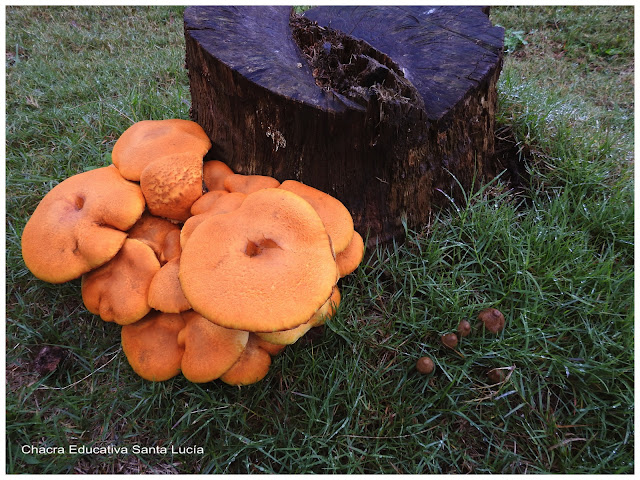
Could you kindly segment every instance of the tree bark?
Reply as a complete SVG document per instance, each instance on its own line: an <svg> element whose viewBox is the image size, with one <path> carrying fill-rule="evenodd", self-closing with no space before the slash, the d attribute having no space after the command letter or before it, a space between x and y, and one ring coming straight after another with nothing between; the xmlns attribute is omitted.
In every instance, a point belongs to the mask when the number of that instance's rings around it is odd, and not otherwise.
<svg viewBox="0 0 640 480"><path fill-rule="evenodd" d="M494 121L497 101L496 86L502 63L503 30L492 25L482 7L319 7L306 11L303 18L292 16L289 7L190 7L185 10L186 61L192 98L191 117L210 135L213 145L209 158L225 161L236 173L270 175L281 181L294 178L337 197L351 211L357 231L369 238L369 245L403 236L405 225L417 229L428 221L431 211L447 204L497 172L494 157Z"/></svg>

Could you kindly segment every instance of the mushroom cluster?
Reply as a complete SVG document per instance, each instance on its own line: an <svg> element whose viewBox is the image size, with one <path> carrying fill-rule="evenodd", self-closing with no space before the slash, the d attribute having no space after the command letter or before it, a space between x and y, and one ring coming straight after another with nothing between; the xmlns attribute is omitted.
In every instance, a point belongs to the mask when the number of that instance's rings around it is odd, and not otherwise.
<svg viewBox="0 0 640 480"><path fill-rule="evenodd" d="M81 277L82 298L87 310L107 321L121 325L122 348L133 370L146 380L163 381L182 373L190 382L208 382L218 379L232 385L246 385L262 380L269 370L272 357L335 314L341 299L337 281L355 270L364 256L364 239L355 231L351 214L339 200L321 191L292 179L281 182L269 176L236 174L223 161L202 159L212 145L199 124L186 120L143 120L132 125L119 137L112 151L113 165L90 170L65 179L46 194L26 224L22 236L22 253L25 264L35 276L50 283L60 283Z"/></svg>

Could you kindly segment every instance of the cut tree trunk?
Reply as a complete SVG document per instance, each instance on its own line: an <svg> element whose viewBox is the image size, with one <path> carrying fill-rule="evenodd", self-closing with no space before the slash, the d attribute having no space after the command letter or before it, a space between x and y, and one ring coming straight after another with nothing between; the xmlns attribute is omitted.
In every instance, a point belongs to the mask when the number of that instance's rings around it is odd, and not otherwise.
<svg viewBox="0 0 640 480"><path fill-rule="evenodd" d="M458 198L498 172L494 158L494 120L497 101L496 86L502 63L503 28L492 26L485 9L478 7L317 7L298 17L287 7L190 7L185 10L186 61L192 98L191 118L202 126L214 144L208 158L222 160L237 173L268 175L282 181L293 178L337 197L351 211L357 231L369 238L369 245L403 236L406 227L418 229L427 222L432 211Z"/></svg>

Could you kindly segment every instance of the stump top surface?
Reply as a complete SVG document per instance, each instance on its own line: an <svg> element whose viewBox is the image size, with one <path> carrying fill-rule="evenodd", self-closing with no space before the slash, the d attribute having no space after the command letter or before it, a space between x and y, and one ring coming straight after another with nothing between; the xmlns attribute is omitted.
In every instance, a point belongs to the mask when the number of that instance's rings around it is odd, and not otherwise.
<svg viewBox="0 0 640 480"><path fill-rule="evenodd" d="M185 29L204 49L230 68L244 77L268 90L292 99L330 110L342 111L347 107L341 102L316 85L312 73L297 44L293 41L289 24L291 7L281 6L207 6L186 8L184 13Z"/></svg>
<svg viewBox="0 0 640 480"><path fill-rule="evenodd" d="M494 27L480 6L400 6L388 7L362 6L334 7L315 7L305 12L305 16L321 25L340 30L368 43L395 61L423 98L429 119L434 120L441 117L496 66L501 57L504 33L502 27Z"/></svg>
<svg viewBox="0 0 640 480"><path fill-rule="evenodd" d="M427 118L432 121L441 118L500 62L503 45L503 28L493 26L481 7L444 6L398 6L390 7L368 6L321 6L306 11L304 16L325 27L335 29L364 42L386 55L399 66L405 77L414 85L424 101ZM208 6L204 7L188 7L185 11L185 30L208 52L234 71L271 92L330 111L343 111L360 107L317 85L310 67L292 36L290 21L291 8L286 6Z"/></svg>

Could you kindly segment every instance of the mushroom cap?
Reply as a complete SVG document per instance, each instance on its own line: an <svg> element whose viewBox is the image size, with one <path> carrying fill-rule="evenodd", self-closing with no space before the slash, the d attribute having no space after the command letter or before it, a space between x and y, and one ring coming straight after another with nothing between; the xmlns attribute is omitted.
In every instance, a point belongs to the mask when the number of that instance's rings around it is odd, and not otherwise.
<svg viewBox="0 0 640 480"><path fill-rule="evenodd" d="M205 193L197 200L192 204L190 211L191 215L198 215L204 213L212 207L217 201L221 197L230 193L225 190L216 190L212 191L209 191Z"/></svg>
<svg viewBox="0 0 640 480"><path fill-rule="evenodd" d="M478 314L478 318L484 325L487 330L495 334L497 334L504 329L505 323L505 318L502 312L497 309L493 308L488 308L483 310Z"/></svg>
<svg viewBox="0 0 640 480"><path fill-rule="evenodd" d="M441 336L441 341L445 346L449 348L454 349L457 347L459 341L457 335L454 333L448 333Z"/></svg>
<svg viewBox="0 0 640 480"><path fill-rule="evenodd" d="M229 370L242 355L248 342L249 336L248 332L220 327L195 312L191 310L181 314L186 323L185 327L178 333L177 343L185 349L181 364L183 375L190 381L196 383L208 382L216 379Z"/></svg>
<svg viewBox="0 0 640 480"><path fill-rule="evenodd" d="M325 303L312 317L309 321L293 329L281 331L265 333L257 332L256 336L267 342L278 345L289 345L294 343L312 328L324 324L326 320L334 315L340 302L340 293L338 287L336 286L330 298Z"/></svg>
<svg viewBox="0 0 640 480"><path fill-rule="evenodd" d="M62 283L78 277L87 272L104 264L117 254L127 237L125 231L132 227L143 213L145 203L139 186L123 178L115 167L109 166L84 172L65 179L45 195L26 224L21 237L23 259L27 267L37 277L50 283Z"/></svg>
<svg viewBox="0 0 640 480"><path fill-rule="evenodd" d="M178 277L180 258L176 257L169 261L159 269L150 282L148 294L148 304L153 309L167 313L179 313L192 309L182 291Z"/></svg>
<svg viewBox="0 0 640 480"><path fill-rule="evenodd" d="M254 338L256 345L268 352L272 357L282 352L287 345L280 345L269 342L258 337L256 333ZM254 336L252 333L250 336Z"/></svg>
<svg viewBox="0 0 640 480"><path fill-rule="evenodd" d="M331 296L319 310L313 316L310 321L313 327L321 326L325 324L326 320L332 318L336 313L340 304L341 300L341 294L339 288L335 286Z"/></svg>
<svg viewBox="0 0 640 480"><path fill-rule="evenodd" d="M293 329L266 333L264 332L257 332L254 334L263 340L272 344L284 346L293 344L308 332L314 326L312 321L304 323Z"/></svg>
<svg viewBox="0 0 640 480"><path fill-rule="evenodd" d="M180 371L184 351L184 347L178 344L178 334L185 326L185 321L181 315L152 311L140 321L122 327L121 334L122 347L129 363L135 372L142 378L152 381L164 381L176 376Z"/></svg>
<svg viewBox="0 0 640 480"><path fill-rule="evenodd" d="M190 210L193 203L202 196L202 157L190 152L185 153L176 153L158 158L147 166L140 174L140 185L146 201L148 210L154 215L182 222L191 216Z"/></svg>
<svg viewBox="0 0 640 480"><path fill-rule="evenodd" d="M181 253L180 237L181 233L180 229L169 232L165 237L159 259L162 265L173 259L180 257Z"/></svg>
<svg viewBox="0 0 640 480"><path fill-rule="evenodd" d="M237 361L224 374L219 377L222 381L230 385L240 386L255 383L263 379L268 372L271 364L271 356L267 350L261 346L261 343L255 334L249 334L249 338L245 349Z"/></svg>
<svg viewBox="0 0 640 480"><path fill-rule="evenodd" d="M180 231L180 227L174 223L164 218L158 217L153 215L149 212L145 211L140 218L128 231L128 238L136 239L145 243L151 247L159 259L164 263L161 258L165 245L166 236L171 232L175 232L179 235Z"/></svg>
<svg viewBox="0 0 640 480"><path fill-rule="evenodd" d="M310 186L294 180L287 180L281 183L280 188L292 192L300 196L310 203L322 220L331 239L336 254L346 249L351 241L354 231L354 226L352 216L342 202L328 194Z"/></svg>
<svg viewBox="0 0 640 480"><path fill-rule="evenodd" d="M427 356L423 356L418 359L416 363L416 368L419 373L424 374L429 374L433 372L435 368L435 364L431 358Z"/></svg>
<svg viewBox="0 0 640 480"><path fill-rule="evenodd" d="M235 173L224 163L218 160L205 161L203 167L203 181L208 191L224 190L224 178Z"/></svg>
<svg viewBox="0 0 640 480"><path fill-rule="evenodd" d="M181 230L180 239L180 245L183 248L194 229L210 216L228 213L238 208L247 196L243 193L237 192L230 193L226 191L226 195L220 196L214 204L210 205L205 212L195 215L186 220Z"/></svg>
<svg viewBox="0 0 640 480"><path fill-rule="evenodd" d="M113 322L124 325L138 321L148 314L151 308L147 300L151 282L160 269L160 264L153 250L143 242L133 239L126 239L122 247L115 257L105 264L83 275L81 290L84 303L87 309L92 313L100 316L104 321Z"/></svg>
<svg viewBox="0 0 640 480"><path fill-rule="evenodd" d="M230 192L240 192L248 195L262 189L269 188L276 188L280 185L279 181L272 177L259 175L251 175L233 174L225 177L223 183L224 189Z"/></svg>
<svg viewBox="0 0 640 480"><path fill-rule="evenodd" d="M342 278L356 270L356 269L360 264L363 258L365 248L363 239L357 231L354 231L352 239L348 246L342 251L336 254L336 261L338 268L340 277Z"/></svg>
<svg viewBox="0 0 640 480"><path fill-rule="evenodd" d="M116 142L112 150L112 162L120 171L123 177L133 181L140 181L143 170L151 163L161 157L178 153L190 152L202 158L212 146L208 137L200 125L193 121L180 119L168 119L164 120L145 120L135 123L122 133Z"/></svg>
<svg viewBox="0 0 640 480"><path fill-rule="evenodd" d="M338 279L336 266L329 238L317 213L305 200L289 191L278 189L264 189L248 195L240 207L228 213L210 216L195 229L183 247L179 276L184 294L194 309L213 322L225 327L257 332L268 332L291 329L307 321L329 298Z"/></svg>

